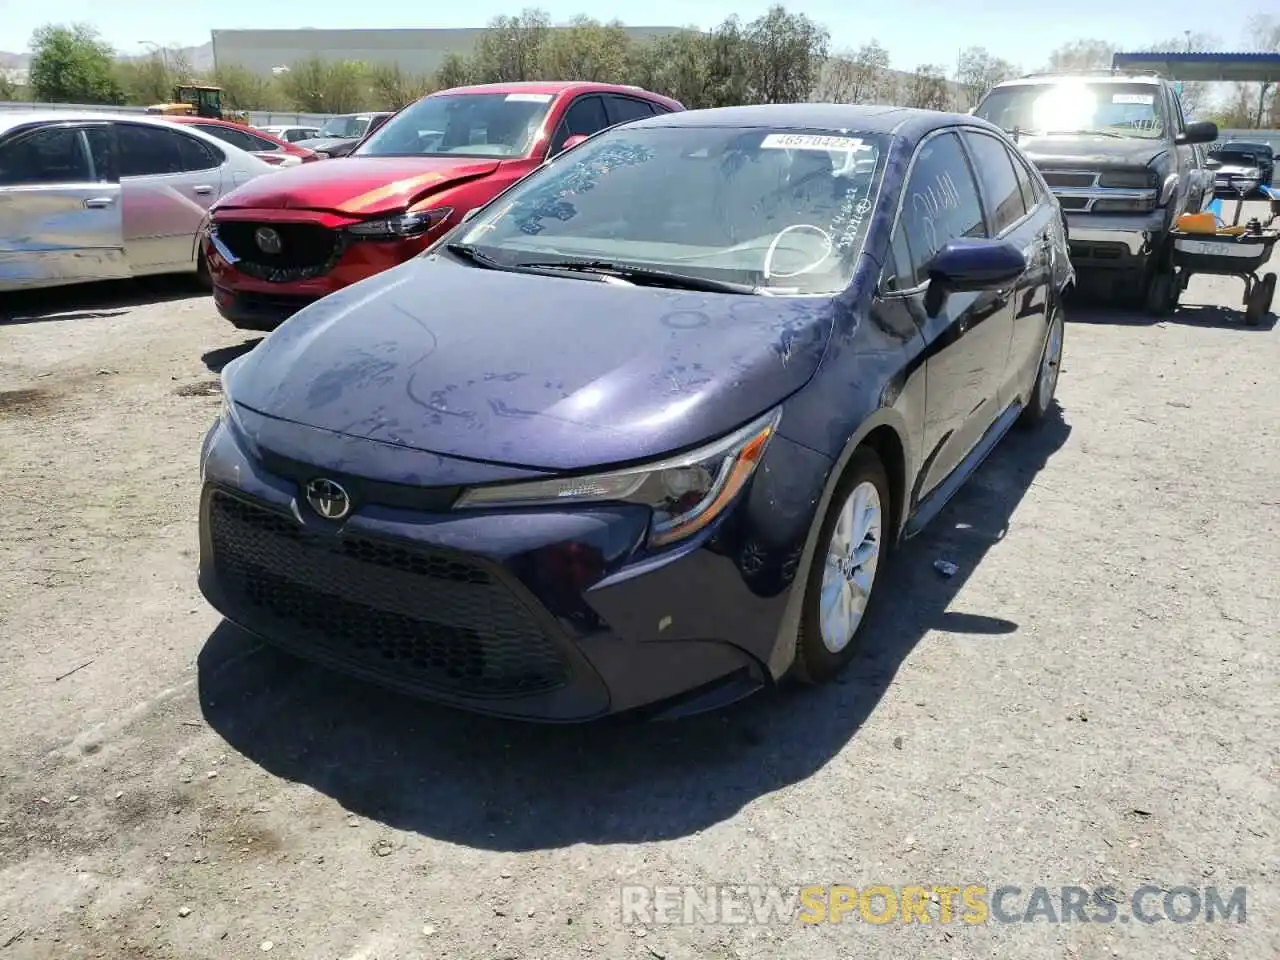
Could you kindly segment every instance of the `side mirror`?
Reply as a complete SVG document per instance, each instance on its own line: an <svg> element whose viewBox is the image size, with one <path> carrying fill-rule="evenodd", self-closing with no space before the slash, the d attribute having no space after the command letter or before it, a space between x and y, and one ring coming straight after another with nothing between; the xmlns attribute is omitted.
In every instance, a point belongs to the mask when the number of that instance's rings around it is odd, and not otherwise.
<svg viewBox="0 0 1280 960"><path fill-rule="evenodd" d="M1178 134L1174 141L1178 145L1185 145L1203 143L1211 143L1217 140L1219 135L1217 123L1206 121L1187 123L1184 133Z"/></svg>
<svg viewBox="0 0 1280 960"><path fill-rule="evenodd" d="M1019 279L1029 266L1022 251L1009 242L970 238L949 240L936 255L929 267L929 285L925 306L930 316L935 316L941 309L946 297L952 293L994 290L1011 285Z"/></svg>

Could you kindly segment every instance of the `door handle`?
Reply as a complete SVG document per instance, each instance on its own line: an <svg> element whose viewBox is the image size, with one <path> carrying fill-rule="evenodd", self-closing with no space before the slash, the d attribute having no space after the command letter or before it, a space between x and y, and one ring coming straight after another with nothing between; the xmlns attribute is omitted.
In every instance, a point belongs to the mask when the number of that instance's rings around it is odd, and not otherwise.
<svg viewBox="0 0 1280 960"><path fill-rule="evenodd" d="M200 195L207 195L213 192L213 187L209 185L198 185L193 187L193 192Z"/></svg>
<svg viewBox="0 0 1280 960"><path fill-rule="evenodd" d="M83 201L83 206L87 209L101 209L111 206L114 202L114 198L110 197L100 197L96 198L88 198Z"/></svg>

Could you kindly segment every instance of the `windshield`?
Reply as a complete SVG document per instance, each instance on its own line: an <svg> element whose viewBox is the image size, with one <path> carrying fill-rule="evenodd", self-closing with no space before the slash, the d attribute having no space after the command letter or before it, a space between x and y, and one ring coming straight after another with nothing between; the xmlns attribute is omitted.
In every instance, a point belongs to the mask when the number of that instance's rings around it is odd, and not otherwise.
<svg viewBox="0 0 1280 960"><path fill-rule="evenodd" d="M459 240L500 264L510 266L590 261L744 285L775 294L831 294L844 289L851 279L877 197L887 143L886 137L833 131L788 132L722 127L639 127L604 133L535 172L474 220Z"/></svg>
<svg viewBox="0 0 1280 960"><path fill-rule="evenodd" d="M554 97L550 94L526 93L485 93L432 96L417 101L380 128L357 152L363 156L437 156L468 155L494 158L523 157L531 147Z"/></svg>
<svg viewBox="0 0 1280 960"><path fill-rule="evenodd" d="M1008 130L1018 129L1025 134L1094 134L1146 139L1162 139L1165 129L1157 87L1150 84L1131 84L1076 81L1057 81L1044 84L1018 84L994 89L977 109L976 115Z"/></svg>
<svg viewBox="0 0 1280 960"><path fill-rule="evenodd" d="M349 115L347 116L337 116L325 121L320 130L320 137L327 138L358 138L363 136L368 126L370 117Z"/></svg>

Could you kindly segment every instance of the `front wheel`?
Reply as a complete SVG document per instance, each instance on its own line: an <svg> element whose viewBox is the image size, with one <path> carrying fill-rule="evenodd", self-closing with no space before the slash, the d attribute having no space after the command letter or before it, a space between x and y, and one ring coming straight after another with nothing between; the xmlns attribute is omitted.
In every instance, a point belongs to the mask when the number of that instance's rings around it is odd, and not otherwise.
<svg viewBox="0 0 1280 960"><path fill-rule="evenodd" d="M1173 272L1169 270L1159 269L1151 278L1146 289L1144 304L1146 312L1156 317L1165 316L1172 312L1175 306L1179 292L1179 283Z"/></svg>
<svg viewBox="0 0 1280 960"><path fill-rule="evenodd" d="M1018 423L1020 427L1028 428L1037 426L1046 419L1053 404L1062 360L1065 331L1064 315L1060 306L1054 306L1050 317L1044 346L1035 381Z"/></svg>
<svg viewBox="0 0 1280 960"><path fill-rule="evenodd" d="M884 466L873 450L865 447L856 451L833 497L819 534L819 546L809 571L792 676L805 683L821 683L831 679L853 659L873 599L878 574L886 559L891 539L891 495Z"/></svg>

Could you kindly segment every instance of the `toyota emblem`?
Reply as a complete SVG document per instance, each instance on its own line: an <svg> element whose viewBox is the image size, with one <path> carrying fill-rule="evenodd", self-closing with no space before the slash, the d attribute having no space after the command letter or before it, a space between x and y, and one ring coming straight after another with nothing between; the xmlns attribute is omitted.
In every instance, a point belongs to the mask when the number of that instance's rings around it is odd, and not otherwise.
<svg viewBox="0 0 1280 960"><path fill-rule="evenodd" d="M340 520L346 517L351 509L351 501L347 491L339 484L329 479L319 478L310 481L305 488L307 501L316 514L328 520Z"/></svg>
<svg viewBox="0 0 1280 960"><path fill-rule="evenodd" d="M281 236L275 229L268 227L258 227L254 234L255 243L263 253L276 256L282 252L283 245Z"/></svg>

